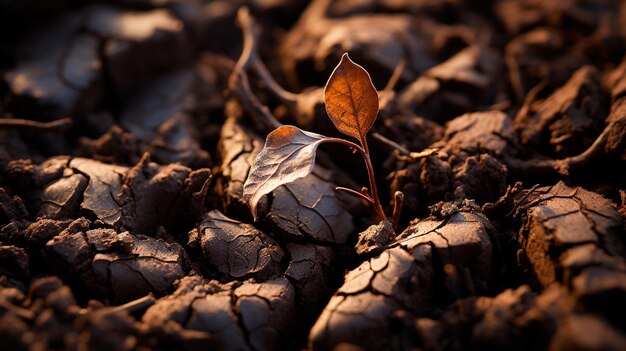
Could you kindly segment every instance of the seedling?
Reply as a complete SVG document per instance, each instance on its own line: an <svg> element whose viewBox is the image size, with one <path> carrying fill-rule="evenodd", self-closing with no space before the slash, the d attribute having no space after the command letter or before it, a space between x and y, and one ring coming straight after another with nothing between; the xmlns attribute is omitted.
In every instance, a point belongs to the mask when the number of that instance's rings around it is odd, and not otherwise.
<svg viewBox="0 0 626 351"><path fill-rule="evenodd" d="M364 160L369 180L369 188L364 187L359 191L338 186L336 190L343 191L362 198L373 205L381 220L387 220L378 196L366 135L376 120L379 109L379 97L366 70L351 60L346 52L330 77L324 89L324 101L327 114L337 129L344 134L357 139L358 144L349 140L330 137L302 130L296 127L287 125L277 128L268 135L263 149L256 157L244 186L243 193L244 198L251 210L255 220L257 220L256 206L261 198L278 187L309 175L314 168L317 147L323 143L336 143L345 145L360 153Z"/></svg>

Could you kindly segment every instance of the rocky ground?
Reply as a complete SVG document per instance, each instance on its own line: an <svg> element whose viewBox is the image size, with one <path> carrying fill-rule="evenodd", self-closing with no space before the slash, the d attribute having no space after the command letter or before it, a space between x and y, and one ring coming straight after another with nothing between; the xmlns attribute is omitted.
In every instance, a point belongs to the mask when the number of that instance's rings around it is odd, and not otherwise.
<svg viewBox="0 0 626 351"><path fill-rule="evenodd" d="M128 0L94 1L0 1L0 343L5 350L385 350L391 349L444 350L626 350L626 46L626 3L622 1L448 0L247 0ZM382 104L369 144L384 210L391 216L394 194L400 190L405 198L396 228L378 222L374 209L357 198L334 190L339 185L357 189L368 181L361 159L342 146L323 145L313 174L275 190L259 204L259 219L255 222L242 196L243 184L268 132L287 123L311 131L340 136L324 112L322 88L344 51L370 72Z"/></svg>

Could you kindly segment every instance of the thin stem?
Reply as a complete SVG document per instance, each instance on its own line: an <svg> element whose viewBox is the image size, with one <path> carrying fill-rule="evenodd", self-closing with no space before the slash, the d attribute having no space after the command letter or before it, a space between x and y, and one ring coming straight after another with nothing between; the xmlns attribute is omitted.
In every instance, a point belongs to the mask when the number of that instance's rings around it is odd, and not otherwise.
<svg viewBox="0 0 626 351"><path fill-rule="evenodd" d="M335 187L335 190L338 191L343 191L348 193L362 198L368 202L372 204L374 204L374 200L367 194L351 189L343 187Z"/></svg>
<svg viewBox="0 0 626 351"><path fill-rule="evenodd" d="M384 221L386 220L386 216L382 208L379 198L376 185L374 172L370 157L368 146L366 141L360 141L362 145L365 152L362 153L366 166L370 185L370 189L374 202L374 206L381 220Z"/></svg>
<svg viewBox="0 0 626 351"><path fill-rule="evenodd" d="M234 68L232 73L241 74L249 66L256 51L257 44L256 35L254 28L254 24L250 16L248 8L244 6L239 9L237 15L237 19L238 23L242 29L243 35L243 46L241 55Z"/></svg>
<svg viewBox="0 0 626 351"><path fill-rule="evenodd" d="M539 184L535 184L532 188L527 191L526 193L520 200L514 201L514 205L512 210L504 217L508 218L511 217L519 208L524 206L524 202L534 193L539 186Z"/></svg>
<svg viewBox="0 0 626 351"><path fill-rule="evenodd" d="M557 168L561 175L568 175L571 168L578 168L584 166L604 153L605 148L608 141L608 138L612 128L618 128L614 123L610 123L596 139L590 147L582 153L573 157L569 157L561 161L561 166Z"/></svg>
<svg viewBox="0 0 626 351"><path fill-rule="evenodd" d="M366 143L361 142L361 146L353 142L344 139L338 138L327 138L322 142L333 142L343 144L352 148L360 152L365 162L369 180L371 192L371 196L368 196L373 200L373 204L381 220L387 220L383 210L378 196L375 180L373 168L369 155L369 151Z"/></svg>
<svg viewBox="0 0 626 351"><path fill-rule="evenodd" d="M328 138L323 140L323 142L333 142L343 144L354 149L359 152L363 155L367 154L366 153L365 149L364 149L359 145L353 142L344 139L338 138Z"/></svg>
<svg viewBox="0 0 626 351"><path fill-rule="evenodd" d="M403 58L398 65L395 68L387 84L383 90L388 92L393 90L395 86L399 80L403 72L406 65L406 62Z"/></svg>
<svg viewBox="0 0 626 351"><path fill-rule="evenodd" d="M246 70L253 61L256 56L257 46L257 29L247 7L241 7L237 14L237 20L242 29L243 35L243 47L241 55L237 62L229 79L229 89L232 94L237 97L239 101L250 114L253 121L259 130L271 130L282 126L263 104L262 105L251 90Z"/></svg>
<svg viewBox="0 0 626 351"><path fill-rule="evenodd" d="M213 176L211 173L207 178L199 191L192 193L193 198L201 201L205 198L212 180Z"/></svg>
<svg viewBox="0 0 626 351"><path fill-rule="evenodd" d="M278 121L271 113L267 107L261 103L251 90L247 74L244 72L239 77L242 90L242 95L239 95L240 99L240 102L247 103L249 107L259 114L256 115L250 114L258 118L253 118L257 124L262 124L262 129L274 130L284 125Z"/></svg>
<svg viewBox="0 0 626 351"><path fill-rule="evenodd" d="M281 87L274 79L263 62L261 60L257 52L255 52L253 60L253 66L257 73L261 79L266 85L269 90L279 99L284 103L288 105L294 105L297 103L299 95L288 91Z"/></svg>
<svg viewBox="0 0 626 351"><path fill-rule="evenodd" d="M57 131L61 131L71 126L72 122L72 118L62 118L54 121L48 122L41 122L30 120L23 119L5 118L0 118L0 129L7 128L20 129L27 130L48 131L52 132Z"/></svg>
<svg viewBox="0 0 626 351"><path fill-rule="evenodd" d="M394 194L394 208L392 216L392 223L394 230L397 233L399 230L399 225L400 217L403 205L404 198L404 194L400 191L396 191Z"/></svg>
<svg viewBox="0 0 626 351"><path fill-rule="evenodd" d="M518 112L515 118L515 122L516 121L525 116L529 111L532 103L547 83L545 79L531 89L529 91L523 101L522 106Z"/></svg>
<svg viewBox="0 0 626 351"><path fill-rule="evenodd" d="M391 140L376 132L374 132L371 136L393 149L398 150L401 154L405 155L409 155L410 151L401 145L396 142Z"/></svg>

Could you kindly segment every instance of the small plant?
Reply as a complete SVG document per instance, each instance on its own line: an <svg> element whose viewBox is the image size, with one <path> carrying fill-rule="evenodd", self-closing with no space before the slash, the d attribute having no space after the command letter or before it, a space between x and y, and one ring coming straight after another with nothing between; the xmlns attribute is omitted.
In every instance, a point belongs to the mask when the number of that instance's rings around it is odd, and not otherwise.
<svg viewBox="0 0 626 351"><path fill-rule="evenodd" d="M331 142L346 145L360 153L364 160L369 179L369 189L365 187L358 191L338 186L335 190L344 191L362 198L374 206L381 220L386 220L378 195L366 135L376 120L379 109L379 97L366 70L351 60L346 52L330 77L324 89L324 100L327 113L334 125L340 132L358 140L359 144L345 139L328 137L323 135L305 131L293 126L283 126L276 129L268 135L263 149L256 157L244 186L243 196L257 221L256 207L261 198L278 187L310 174L315 164L316 150L320 144Z"/></svg>

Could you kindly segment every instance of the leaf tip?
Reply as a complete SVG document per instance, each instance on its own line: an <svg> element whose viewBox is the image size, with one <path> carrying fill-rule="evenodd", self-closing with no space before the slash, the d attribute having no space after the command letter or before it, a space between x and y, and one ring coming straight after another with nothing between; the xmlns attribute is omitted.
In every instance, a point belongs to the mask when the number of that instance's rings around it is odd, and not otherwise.
<svg viewBox="0 0 626 351"><path fill-rule="evenodd" d="M327 114L337 129L344 134L365 142L365 136L372 126L377 116L379 109L379 97L368 72L363 67L351 60L349 53L345 52L329 78L324 89L324 101Z"/></svg>

